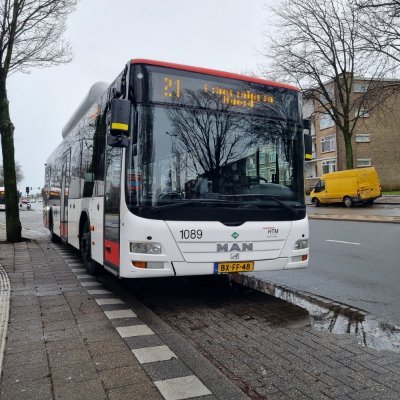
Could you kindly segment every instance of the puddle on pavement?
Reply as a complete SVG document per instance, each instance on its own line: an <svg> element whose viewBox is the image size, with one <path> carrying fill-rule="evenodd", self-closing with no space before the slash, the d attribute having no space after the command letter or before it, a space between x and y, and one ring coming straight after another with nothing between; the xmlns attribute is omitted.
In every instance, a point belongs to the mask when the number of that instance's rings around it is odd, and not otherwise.
<svg viewBox="0 0 400 400"><path fill-rule="evenodd" d="M342 334L346 333L354 335L357 339L359 343L366 347L381 350L387 350L400 353L400 327L392 325L386 321L374 317L367 313L360 310L327 300L304 292L294 293L285 287L266 282L247 275L236 275L232 279L236 282L281 299L307 310L310 314L312 327L318 330L331 332L337 334Z"/></svg>

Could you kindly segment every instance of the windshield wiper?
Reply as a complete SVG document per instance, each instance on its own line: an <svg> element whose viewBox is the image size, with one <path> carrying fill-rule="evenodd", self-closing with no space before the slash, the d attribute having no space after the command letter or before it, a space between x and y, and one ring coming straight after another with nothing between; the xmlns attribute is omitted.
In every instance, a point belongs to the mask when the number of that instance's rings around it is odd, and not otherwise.
<svg viewBox="0 0 400 400"><path fill-rule="evenodd" d="M287 210L293 215L295 215L297 212L297 210L293 207L278 199L274 196L268 196L268 199L272 199L273 200L278 204L280 205Z"/></svg>
<svg viewBox="0 0 400 400"><path fill-rule="evenodd" d="M234 197L241 197L245 198L246 197L262 199L266 199L275 201L278 204L284 208L288 211L293 215L295 215L297 211L294 207L277 198L277 197L272 195L258 194L242 194L238 195L234 195ZM258 204L253 204L256 205Z"/></svg>
<svg viewBox="0 0 400 400"><path fill-rule="evenodd" d="M176 203L163 205L161 206L152 207L151 210L155 212L158 212L171 209L184 207L192 205L206 204L206 205L210 204L215 205L215 204L222 205L246 206L249 204L248 203L242 202L214 199L192 199L190 200L186 200L180 201Z"/></svg>

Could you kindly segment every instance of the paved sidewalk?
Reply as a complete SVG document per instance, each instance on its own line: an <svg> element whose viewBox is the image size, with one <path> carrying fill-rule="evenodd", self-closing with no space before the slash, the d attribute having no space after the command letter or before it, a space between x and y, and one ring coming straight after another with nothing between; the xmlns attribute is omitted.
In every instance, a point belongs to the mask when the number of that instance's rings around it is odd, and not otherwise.
<svg viewBox="0 0 400 400"><path fill-rule="evenodd" d="M1 382L1 400L36 399L44 400L51 399L163 399L155 385L145 373L131 351L125 344L99 306L81 285L73 273L48 243L23 242L14 245L0 244L0 262L11 280L11 303ZM132 396L127 396L127 389L131 390Z"/></svg>
<svg viewBox="0 0 400 400"><path fill-rule="evenodd" d="M229 380L206 360L187 346L181 346L182 357L174 353L163 341L163 336L178 343L182 341L172 330L156 319L151 321L158 326L158 332L154 331L139 317L140 305L133 310L130 305L106 290L96 278L87 275L75 253L69 256L62 244L58 249L48 240L41 239L14 244L1 243L5 231L0 228L0 266L7 272L11 285L10 313L2 367L0 399L5 400L86 400L108 399L113 400L156 400L197 399L201 400L230 399L247 400L246 396ZM196 374L183 360L186 354L190 358L189 363L195 364ZM1 279L0 295L10 290Z"/></svg>

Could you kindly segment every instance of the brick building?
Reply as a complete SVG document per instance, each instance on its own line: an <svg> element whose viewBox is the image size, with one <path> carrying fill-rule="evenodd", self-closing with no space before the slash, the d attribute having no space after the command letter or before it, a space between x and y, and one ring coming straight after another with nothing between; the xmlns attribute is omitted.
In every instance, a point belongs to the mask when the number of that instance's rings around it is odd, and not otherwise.
<svg viewBox="0 0 400 400"><path fill-rule="evenodd" d="M390 80L374 82L374 91L379 95L379 85L392 88L385 92L391 95L385 95L382 101L379 101L379 107L375 104L372 109L355 107L355 113L359 113L360 117L355 127L352 138L353 156L353 162L354 168L373 166L377 169L383 191L400 190L400 81ZM306 162L306 189L315 184L323 173L337 171L346 169L346 159L343 135L330 116L317 101L309 99L305 96L303 110L304 118L311 118L311 133L313 137L313 159ZM354 80L352 94L355 103L360 95L368 92L371 82L361 78ZM334 97L334 85L327 83L327 88Z"/></svg>

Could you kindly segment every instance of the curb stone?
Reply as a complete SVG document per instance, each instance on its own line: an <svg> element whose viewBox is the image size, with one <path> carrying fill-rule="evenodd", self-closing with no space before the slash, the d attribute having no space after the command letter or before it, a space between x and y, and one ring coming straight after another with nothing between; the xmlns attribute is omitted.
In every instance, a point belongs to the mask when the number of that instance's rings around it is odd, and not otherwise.
<svg viewBox="0 0 400 400"><path fill-rule="evenodd" d="M2 373L2 362L6 339L8 322L9 316L10 292L10 282L8 276L6 272L0 264L0 377Z"/></svg>

